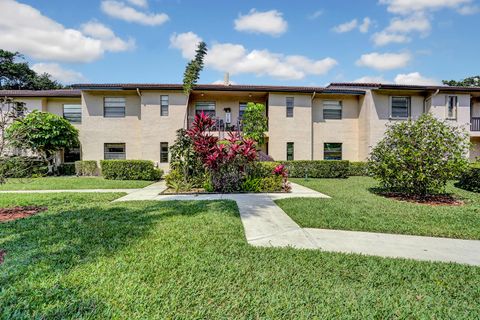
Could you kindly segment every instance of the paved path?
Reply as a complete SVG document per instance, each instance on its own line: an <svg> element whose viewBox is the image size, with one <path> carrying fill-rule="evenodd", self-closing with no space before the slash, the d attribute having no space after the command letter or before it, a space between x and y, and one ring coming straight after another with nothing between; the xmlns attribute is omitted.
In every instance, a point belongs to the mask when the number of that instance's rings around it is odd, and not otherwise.
<svg viewBox="0 0 480 320"><path fill-rule="evenodd" d="M267 194L219 194L197 195L159 195L166 188L162 181L141 190L135 192L114 201L150 200L233 200L237 202L247 241L252 245L266 247L292 247L302 249L318 249L335 252L364 254L383 257L404 258L427 261L452 262L480 266L480 241L391 234L350 231L302 228L296 223L279 207L273 201L279 199L306 197L325 198L329 197L308 188L292 183L292 192L288 194L277 193Z"/></svg>
<svg viewBox="0 0 480 320"><path fill-rule="evenodd" d="M16 194L37 193L130 193L138 191L143 189L61 189L57 190L53 189L54 190L12 190L0 191L0 194Z"/></svg>

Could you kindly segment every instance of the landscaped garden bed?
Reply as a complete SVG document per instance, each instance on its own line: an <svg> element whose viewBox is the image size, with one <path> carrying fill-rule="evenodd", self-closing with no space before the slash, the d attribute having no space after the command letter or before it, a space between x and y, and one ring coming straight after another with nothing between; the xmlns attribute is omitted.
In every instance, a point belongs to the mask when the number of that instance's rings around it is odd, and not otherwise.
<svg viewBox="0 0 480 320"><path fill-rule="evenodd" d="M17 207L5 208L0 208L0 222L16 220L17 219L28 217L43 211L45 211L48 209L46 207L30 206L21 206Z"/></svg>

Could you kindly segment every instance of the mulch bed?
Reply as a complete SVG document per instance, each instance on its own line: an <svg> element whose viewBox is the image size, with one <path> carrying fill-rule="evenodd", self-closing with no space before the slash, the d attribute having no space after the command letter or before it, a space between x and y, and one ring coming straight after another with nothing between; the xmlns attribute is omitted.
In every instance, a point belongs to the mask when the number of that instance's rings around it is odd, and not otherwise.
<svg viewBox="0 0 480 320"><path fill-rule="evenodd" d="M388 198L392 198L397 200L415 203L428 205L433 206L460 206L465 203L463 201L456 198L450 194L443 194L435 195L421 196L409 195L391 192L383 192L378 194Z"/></svg>
<svg viewBox="0 0 480 320"><path fill-rule="evenodd" d="M4 208L0 208L0 222L3 222L10 221L27 217L34 215L40 212L48 210L47 209L47 207L31 206L17 206L19 207Z"/></svg>

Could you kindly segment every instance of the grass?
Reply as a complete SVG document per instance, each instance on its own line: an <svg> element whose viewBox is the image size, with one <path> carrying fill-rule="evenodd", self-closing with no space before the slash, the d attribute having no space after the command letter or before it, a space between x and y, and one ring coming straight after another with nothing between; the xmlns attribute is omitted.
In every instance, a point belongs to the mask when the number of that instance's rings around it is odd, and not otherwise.
<svg viewBox="0 0 480 320"><path fill-rule="evenodd" d="M0 319L93 319L224 318L245 319L268 318L341 318L346 319L381 318L446 318L465 319L477 317L480 312L480 268L453 264L435 263L331 253L310 250L255 248L246 243L236 204L228 201L206 202L153 202L109 203L119 194L54 194L18 195L9 194L0 196L0 206L27 205L44 205L50 207L48 211L29 218L0 224L0 248L6 250L5 262L0 267Z"/></svg>
<svg viewBox="0 0 480 320"><path fill-rule="evenodd" d="M366 177L351 177L347 179L310 179L306 181L302 179L292 179L293 181L333 197L329 199L293 199L276 201L278 205L300 225L304 227L365 231L458 238L467 239L480 239L480 194L470 192L455 188L452 183L448 187L448 191L463 199L466 203L462 206L432 206L421 204L410 203L383 197L368 190L378 186L373 179Z"/></svg>
<svg viewBox="0 0 480 320"><path fill-rule="evenodd" d="M70 176L68 177L48 177L36 178L14 179L8 179L7 183L0 186L0 190L49 190L72 189L115 189L142 188L153 183L150 181L141 181L119 180L107 180L101 177L80 177Z"/></svg>

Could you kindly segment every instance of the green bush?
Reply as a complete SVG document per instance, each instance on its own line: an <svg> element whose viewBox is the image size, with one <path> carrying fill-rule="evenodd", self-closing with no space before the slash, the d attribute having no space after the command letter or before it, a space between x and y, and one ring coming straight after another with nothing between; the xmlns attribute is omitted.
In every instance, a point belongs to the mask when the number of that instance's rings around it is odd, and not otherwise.
<svg viewBox="0 0 480 320"><path fill-rule="evenodd" d="M163 174L163 171L154 167L154 162L147 160L100 160L102 174L105 179L116 180L147 180L152 181L159 180Z"/></svg>
<svg viewBox="0 0 480 320"><path fill-rule="evenodd" d="M480 192L480 165L478 164L472 164L464 173L460 175L459 180L455 185L456 187L464 189L469 191L476 192Z"/></svg>
<svg viewBox="0 0 480 320"><path fill-rule="evenodd" d="M6 178L25 178L38 177L46 175L48 171L48 167L46 162L40 159L31 157L15 156L10 157L5 157L0 159L0 176Z"/></svg>
<svg viewBox="0 0 480 320"><path fill-rule="evenodd" d="M83 161L76 161L75 164L75 172L77 176L97 176L99 172L98 173L98 168L97 161L93 160L85 160Z"/></svg>
<svg viewBox="0 0 480 320"><path fill-rule="evenodd" d="M263 193L272 192L278 192L282 191L282 176L276 176L271 174L267 177L256 178L250 177L245 180L242 184L241 190L245 192L251 192L256 193L265 192Z"/></svg>
<svg viewBox="0 0 480 320"><path fill-rule="evenodd" d="M263 178L271 176L276 166L280 164L279 162L262 162L256 161L252 163L251 163L247 166L246 173L248 177L253 178Z"/></svg>
<svg viewBox="0 0 480 320"><path fill-rule="evenodd" d="M414 121L410 120L398 122L388 127L383 139L373 148L369 160L369 172L381 183L382 187L390 191L422 196L432 194L444 193L448 181L456 178L468 168L468 161L466 157L470 147L468 132L463 128L438 119L430 114L424 114Z"/></svg>
<svg viewBox="0 0 480 320"><path fill-rule="evenodd" d="M75 164L71 163L64 163L59 166L58 169L59 174L63 176L71 176L76 174L76 171Z"/></svg>
<svg viewBox="0 0 480 320"><path fill-rule="evenodd" d="M347 178L349 174L349 161L341 160L304 160L306 161L300 160L302 161L282 161L281 163L285 165L288 171L289 177L296 178L306 178L304 177L313 178Z"/></svg>
<svg viewBox="0 0 480 320"><path fill-rule="evenodd" d="M366 162L350 162L349 165L349 176L366 176L369 174L367 173L368 163Z"/></svg>

